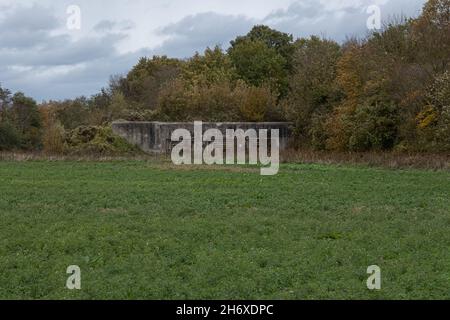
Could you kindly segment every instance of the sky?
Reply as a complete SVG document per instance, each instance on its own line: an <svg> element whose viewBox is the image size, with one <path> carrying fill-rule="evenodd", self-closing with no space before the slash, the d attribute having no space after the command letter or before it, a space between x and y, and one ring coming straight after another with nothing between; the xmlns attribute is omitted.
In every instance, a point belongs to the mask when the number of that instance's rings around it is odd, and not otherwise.
<svg viewBox="0 0 450 320"><path fill-rule="evenodd" d="M0 0L0 85L13 91L21 91L39 101L68 99L83 95L90 96L106 86L111 75L125 75L142 56L164 55L180 58L186 58L209 47L219 45L226 50L230 41L239 35L245 35L255 24L263 24L291 34L296 38L318 35L341 42L352 36L364 37L368 32L367 21L373 13L366 10L375 4L380 10L382 19L387 20L399 16L418 16L426 0L167 0Z"/></svg>

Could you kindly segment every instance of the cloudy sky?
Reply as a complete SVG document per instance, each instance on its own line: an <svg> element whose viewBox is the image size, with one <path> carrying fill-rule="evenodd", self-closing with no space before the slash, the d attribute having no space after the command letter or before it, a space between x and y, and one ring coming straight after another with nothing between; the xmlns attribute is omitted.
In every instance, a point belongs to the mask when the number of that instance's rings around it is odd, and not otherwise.
<svg viewBox="0 0 450 320"><path fill-rule="evenodd" d="M265 24L298 37L316 34L342 41L348 36L364 36L367 32L366 22L369 16L366 9L372 5L379 5L383 20L397 15L417 16L426 0L166 0L0 0L0 85L15 91L22 91L38 100L61 99L93 94L107 84L110 75L126 73L137 61L139 57L160 54L182 58L188 57L197 51L202 51L208 46L221 45L225 50L230 40L249 31L254 24ZM74 4L80 9L80 21L68 8ZM76 28L76 20L81 22L80 29Z"/></svg>

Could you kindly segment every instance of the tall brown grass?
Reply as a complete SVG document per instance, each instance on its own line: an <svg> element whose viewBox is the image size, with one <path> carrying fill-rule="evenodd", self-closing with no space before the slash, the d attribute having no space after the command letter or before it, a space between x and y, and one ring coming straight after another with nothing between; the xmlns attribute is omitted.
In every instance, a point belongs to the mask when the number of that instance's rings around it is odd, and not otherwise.
<svg viewBox="0 0 450 320"><path fill-rule="evenodd" d="M309 163L332 164L341 164L352 165L359 164L378 167L401 169L404 168L412 168L436 170L450 170L450 153L433 154L427 153L410 153L388 152L325 152L309 150L286 150L281 153L281 159L282 163Z"/></svg>
<svg viewBox="0 0 450 320"><path fill-rule="evenodd" d="M402 169L414 168L432 170L450 170L450 154L433 154L382 152L325 152L309 150L295 150L291 149L280 152L281 163L323 164L364 165L375 167ZM165 163L171 163L170 155L158 154L146 154L142 153L133 155L107 156L95 154L75 155L68 155L54 154L43 152L0 152L0 161L95 161L121 161L132 160Z"/></svg>

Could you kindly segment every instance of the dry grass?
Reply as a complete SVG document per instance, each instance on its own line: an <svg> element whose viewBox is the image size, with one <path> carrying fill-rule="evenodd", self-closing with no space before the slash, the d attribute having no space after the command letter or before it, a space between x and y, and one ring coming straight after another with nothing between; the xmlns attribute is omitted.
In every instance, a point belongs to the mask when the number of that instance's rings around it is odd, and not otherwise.
<svg viewBox="0 0 450 320"><path fill-rule="evenodd" d="M144 163L149 163L154 168L165 170L192 171L199 170L205 170L206 167L209 171L243 172L255 172L260 169L254 166L212 165L185 165L180 166L173 164L169 155L157 154L149 154L141 153L138 155L124 155L118 156L108 155L110 156L92 154L82 155L55 155L47 154L44 152L0 152L0 161L16 161L20 162L33 161L66 161L89 162L131 161L140 161Z"/></svg>
<svg viewBox="0 0 450 320"><path fill-rule="evenodd" d="M324 152L308 150L287 150L282 152L281 157L282 163L325 164L366 165L376 167L403 169L411 168L435 170L450 170L450 154L431 154L383 152L368 152L364 153L346 152ZM151 162L166 168L174 168L190 170L204 169L204 166L177 166L173 165L169 155L147 154L112 156L105 156L92 154L84 155L53 155L40 152L0 152L0 161L31 161L35 160L46 161L96 161L100 162L133 160ZM256 168L237 166L225 166L226 169L232 171L249 171L256 170ZM208 166L208 169L219 169L223 170L224 166Z"/></svg>
<svg viewBox="0 0 450 320"><path fill-rule="evenodd" d="M112 155L98 155L94 154L78 155L72 155L50 154L42 152L0 152L0 161L95 161L102 162L118 160L154 160L168 160L168 158L164 156L160 155L154 155L146 154L142 153L137 155L122 155L118 156Z"/></svg>
<svg viewBox="0 0 450 320"><path fill-rule="evenodd" d="M412 168L436 170L450 170L450 153L446 154L431 154L409 153L383 152L367 152L363 153L347 152L324 152L308 150L287 150L282 153L281 158L283 163L308 163L331 164L347 164L352 165L359 164L378 167L402 169L405 168Z"/></svg>

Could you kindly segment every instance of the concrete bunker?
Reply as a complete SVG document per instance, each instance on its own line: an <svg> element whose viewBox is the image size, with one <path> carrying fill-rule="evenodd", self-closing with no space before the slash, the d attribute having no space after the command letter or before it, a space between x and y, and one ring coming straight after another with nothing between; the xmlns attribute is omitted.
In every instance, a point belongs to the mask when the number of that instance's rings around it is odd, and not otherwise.
<svg viewBox="0 0 450 320"><path fill-rule="evenodd" d="M171 139L172 132L178 129L185 129L189 131L193 134L194 126L194 122L143 122L117 121L112 124L113 132L118 135L124 138L130 143L135 145L145 152L149 153L170 154L174 144ZM280 150L286 149L289 145L291 138L291 123L281 122L203 122L203 130L204 132L210 129L217 129L225 135L227 129L237 130L241 129L245 131L252 129L257 131L261 129L266 129L270 132L271 129L279 129L279 144Z"/></svg>

